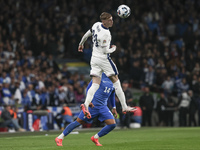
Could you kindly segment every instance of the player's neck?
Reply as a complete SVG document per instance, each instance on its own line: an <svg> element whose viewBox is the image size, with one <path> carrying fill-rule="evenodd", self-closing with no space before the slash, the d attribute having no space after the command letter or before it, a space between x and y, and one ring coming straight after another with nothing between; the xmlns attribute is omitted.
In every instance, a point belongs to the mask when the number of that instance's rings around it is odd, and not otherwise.
<svg viewBox="0 0 200 150"><path fill-rule="evenodd" d="M103 24L101 25L104 29L108 29L110 28L105 25L106 24L101 23Z"/></svg>

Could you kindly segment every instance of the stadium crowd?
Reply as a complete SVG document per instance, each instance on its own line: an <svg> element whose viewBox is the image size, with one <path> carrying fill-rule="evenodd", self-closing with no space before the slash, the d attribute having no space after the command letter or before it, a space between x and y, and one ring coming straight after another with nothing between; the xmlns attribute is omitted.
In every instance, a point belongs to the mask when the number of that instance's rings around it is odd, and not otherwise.
<svg viewBox="0 0 200 150"><path fill-rule="evenodd" d="M184 126L189 125L185 123L185 117L189 108L192 121L197 110L200 118L200 27L199 23L200 19L200 1L196 0L179 0L173 1L167 0L163 1L155 0L142 1L142 0L111 1L101 0L75 0L72 2L68 0L44 0L40 1L22 0L0 0L0 105L21 105L28 109L32 108L45 109L46 106L60 106L64 104L74 105L81 104L84 100L85 96L84 92L88 82L84 78L84 76L77 73L71 74L68 70L67 65L63 65L60 69L55 61L60 58L65 59L75 58L89 62L91 54L92 43L89 39L85 44L85 49L83 55L77 52L78 44L84 32L95 22L99 20L100 12L107 11L113 15L114 21L114 25L111 29L112 35L112 42L117 45L117 50L111 55L117 66L120 74L119 77L121 81L128 80L130 88L144 89L149 86L150 91L161 93L160 100L155 108L144 96L139 103L144 113L150 104L150 109L156 109L159 115L160 123L164 122L167 126L170 120L173 120L173 113L169 114L178 108L180 115L180 125ZM127 4L132 9L132 15L126 19L121 19L117 16L116 11L117 7L123 3ZM179 100L176 104L170 96L178 97ZM152 116L143 116L143 120L147 118ZM198 125L195 121L194 125Z"/></svg>

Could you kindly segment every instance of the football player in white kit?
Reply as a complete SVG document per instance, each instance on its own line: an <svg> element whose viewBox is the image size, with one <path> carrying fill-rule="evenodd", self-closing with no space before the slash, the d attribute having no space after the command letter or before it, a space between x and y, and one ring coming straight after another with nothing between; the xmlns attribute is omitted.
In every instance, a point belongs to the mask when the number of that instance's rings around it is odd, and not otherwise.
<svg viewBox="0 0 200 150"><path fill-rule="evenodd" d="M93 46L92 56L91 59L90 63L91 67L90 76L92 77L92 81L93 81L92 85L88 91L86 98L85 103L81 105L82 111L83 109L84 114L87 118L91 118L91 116L88 110L89 105L92 100L95 93L99 87L101 80L102 71L103 72L108 76L113 83L115 90L117 96L120 101L122 108L123 113L129 112L133 112L137 109L136 108L128 106L127 106L124 93L122 90L120 81L118 78L118 71L116 66L110 57L110 53L112 53L116 50L116 46L114 45L110 45L111 39L111 34L108 28L113 26L113 20L112 15L106 12L103 12L100 16L100 20L103 22L97 22L93 25L91 29L86 32L82 38L79 44L78 50L79 52L83 52L84 46L83 46L88 37L92 36Z"/></svg>

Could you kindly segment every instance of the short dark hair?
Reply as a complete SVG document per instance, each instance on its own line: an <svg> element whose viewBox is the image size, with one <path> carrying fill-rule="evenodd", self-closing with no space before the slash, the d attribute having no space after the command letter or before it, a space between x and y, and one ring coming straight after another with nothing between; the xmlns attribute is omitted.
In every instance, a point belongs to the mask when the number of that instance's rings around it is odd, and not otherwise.
<svg viewBox="0 0 200 150"><path fill-rule="evenodd" d="M113 16L109 13L105 12L103 12L100 16L100 20L103 21L101 20L106 20L110 18L111 17Z"/></svg>

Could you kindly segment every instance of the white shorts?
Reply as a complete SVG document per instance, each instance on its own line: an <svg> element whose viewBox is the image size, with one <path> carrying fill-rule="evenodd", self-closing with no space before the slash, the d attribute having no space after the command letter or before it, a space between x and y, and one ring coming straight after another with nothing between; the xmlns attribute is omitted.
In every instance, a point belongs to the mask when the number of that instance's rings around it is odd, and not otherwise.
<svg viewBox="0 0 200 150"><path fill-rule="evenodd" d="M90 61L91 67L90 76L94 76L101 77L103 72L105 73L107 77L109 77L113 75L118 75L118 71L116 66L114 62L112 61L110 57L106 58L91 57L91 63Z"/></svg>

